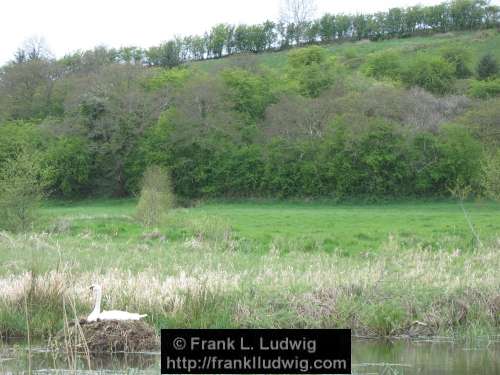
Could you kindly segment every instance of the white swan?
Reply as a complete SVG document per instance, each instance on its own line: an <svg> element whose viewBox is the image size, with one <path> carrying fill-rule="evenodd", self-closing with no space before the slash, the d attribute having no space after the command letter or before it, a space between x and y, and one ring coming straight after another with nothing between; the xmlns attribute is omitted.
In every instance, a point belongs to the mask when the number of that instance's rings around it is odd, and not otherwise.
<svg viewBox="0 0 500 375"><path fill-rule="evenodd" d="M102 296L102 290L100 286L96 284L92 284L90 288L96 295L95 307L91 313L87 318L87 322L94 322L98 320L139 320L147 316L147 314L130 313L125 311L111 310L113 311L100 311L101 300Z"/></svg>

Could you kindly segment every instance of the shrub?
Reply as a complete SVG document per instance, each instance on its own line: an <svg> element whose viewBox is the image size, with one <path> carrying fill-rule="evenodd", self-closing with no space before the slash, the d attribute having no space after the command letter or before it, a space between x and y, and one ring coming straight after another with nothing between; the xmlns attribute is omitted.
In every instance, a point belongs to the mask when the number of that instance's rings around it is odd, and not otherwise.
<svg viewBox="0 0 500 375"><path fill-rule="evenodd" d="M497 130L500 129L500 97L494 98L479 102L462 116L459 120L460 123L471 129L475 137L476 137L485 145L490 148L500 148L500 132Z"/></svg>
<svg viewBox="0 0 500 375"><path fill-rule="evenodd" d="M500 95L500 79L493 79L495 80L481 81L474 81L471 85L469 91L469 95L482 99L492 98Z"/></svg>
<svg viewBox="0 0 500 375"><path fill-rule="evenodd" d="M2 169L3 163L9 159L16 159L19 154L24 150L30 149L32 150L36 149L38 150L43 148L42 145L43 143L39 127L35 123L20 121L16 121L14 122L0 123L0 170Z"/></svg>
<svg viewBox="0 0 500 375"><path fill-rule="evenodd" d="M403 194L406 187L405 182L408 168L405 153L405 145L398 125L394 124L383 119L375 119L367 121L367 127L361 135L354 135L352 141L356 147L348 146L351 162L359 178L360 185L355 193L367 194L371 197L375 197L397 195Z"/></svg>
<svg viewBox="0 0 500 375"><path fill-rule="evenodd" d="M450 91L454 82L454 67L443 58L431 56L421 56L415 59L402 74L402 81L408 86L418 86L436 94L444 94Z"/></svg>
<svg viewBox="0 0 500 375"><path fill-rule="evenodd" d="M38 160L38 156L24 152L19 154L16 158L6 160L3 164L0 174L0 229L15 231L27 231L36 219L36 209L43 196L43 189L44 185Z"/></svg>
<svg viewBox="0 0 500 375"><path fill-rule="evenodd" d="M392 51L384 51L372 54L369 58L363 69L366 75L379 79L382 78L387 78L394 79L398 78L400 71L400 66L399 55Z"/></svg>
<svg viewBox="0 0 500 375"><path fill-rule="evenodd" d="M136 213L137 217L145 226L150 227L158 225L163 217L173 206L174 200L174 196L172 192L169 174L166 169L158 166L151 166L146 169L143 178L142 187Z"/></svg>
<svg viewBox="0 0 500 375"><path fill-rule="evenodd" d="M500 152L496 152L496 154L488 155L485 159L482 170L483 170L482 186L487 196L493 200L500 201Z"/></svg>
<svg viewBox="0 0 500 375"><path fill-rule="evenodd" d="M440 143L437 145L439 157L434 171L436 178L435 184L441 184L443 190L448 188L458 183L466 186L468 185L475 189L477 188L480 176L482 153L482 149L481 145L471 134L467 128L455 125L448 125L442 127L438 138Z"/></svg>
<svg viewBox="0 0 500 375"><path fill-rule="evenodd" d="M456 78L461 78L461 79L469 77L472 73L468 66L470 62L470 55L467 50L460 47L449 47L444 49L442 55L444 59L454 67L454 74Z"/></svg>
<svg viewBox="0 0 500 375"><path fill-rule="evenodd" d="M447 195L451 187L457 186L457 182L461 186L469 186L477 190L480 176L482 153L481 145L470 133L469 129L455 125L445 125L440 127L439 133L429 132L421 132L416 134L411 141L408 157L410 161L409 170L412 174L412 192L422 195Z"/></svg>
<svg viewBox="0 0 500 375"><path fill-rule="evenodd" d="M405 193L405 183L408 167L405 155L405 146L399 126L380 118L368 118L364 116L337 117L332 124L331 131L328 135L324 151L326 174L334 187L336 196L355 196L377 198L375 197L401 195Z"/></svg>
<svg viewBox="0 0 500 375"><path fill-rule="evenodd" d="M62 138L50 145L44 158L44 167L47 171L49 188L57 195L65 197L71 197L80 195L87 186L89 180L91 165L91 159L89 149L87 144L79 139L69 138Z"/></svg>
<svg viewBox="0 0 500 375"><path fill-rule="evenodd" d="M292 51L288 54L288 61L291 67L295 68L299 68L304 66L308 66L316 64L320 64L324 62L328 59L328 54L326 50L318 46L311 46L311 47L296 49Z"/></svg>
<svg viewBox="0 0 500 375"><path fill-rule="evenodd" d="M492 54L486 54L479 61L476 69L477 75L480 80L485 80L494 77L498 74L499 69L498 64L495 58Z"/></svg>
<svg viewBox="0 0 500 375"><path fill-rule="evenodd" d="M318 46L311 47L294 50L288 54L289 71L288 75L292 82L296 83L298 88L298 92L302 95L310 97L318 97L322 91L329 87L334 82L336 74L335 75L336 65L335 60L322 48Z"/></svg>
<svg viewBox="0 0 500 375"><path fill-rule="evenodd" d="M232 102L235 110L239 112L247 114L253 119L257 119L262 117L267 106L274 100L269 81L266 77L257 75L241 69L231 69L223 72L222 77L228 89L228 96Z"/></svg>

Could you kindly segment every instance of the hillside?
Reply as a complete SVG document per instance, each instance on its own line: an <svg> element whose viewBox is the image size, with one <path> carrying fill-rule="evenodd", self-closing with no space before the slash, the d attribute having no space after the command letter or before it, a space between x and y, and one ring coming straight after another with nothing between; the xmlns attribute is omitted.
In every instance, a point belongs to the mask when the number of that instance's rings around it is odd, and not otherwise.
<svg viewBox="0 0 500 375"><path fill-rule="evenodd" d="M52 197L73 198L104 196L127 196L136 192L145 168L153 164L164 166L170 171L175 192L182 199L250 197L288 198L293 197L359 198L364 199L449 196L452 189L466 189L477 195L497 197L499 126L499 81L500 35L496 28L394 39L347 41L254 54L238 54L222 58L189 62L171 69L114 60L113 51L100 48L83 53L78 61L37 59L3 66L0 84L0 163L3 171L36 168L34 182ZM38 165L21 166L20 155L41 161ZM4 172L4 180L12 177Z"/></svg>
<svg viewBox="0 0 500 375"><path fill-rule="evenodd" d="M366 39L358 41L347 41L321 44L321 46L340 58L353 68L359 68L366 60L370 54L381 51L390 50L400 53L405 62L410 61L419 53L439 54L441 49L452 46L464 48L470 53L471 58L470 62L474 67L483 54L491 53L500 59L500 34L494 30L481 30L472 32L456 32L440 33L427 36L417 36L400 39L373 41ZM192 62L191 65L208 72L219 70L224 67L230 66L243 59L249 59L272 69L286 69L288 50L273 52L266 52L259 54L244 54L218 59Z"/></svg>

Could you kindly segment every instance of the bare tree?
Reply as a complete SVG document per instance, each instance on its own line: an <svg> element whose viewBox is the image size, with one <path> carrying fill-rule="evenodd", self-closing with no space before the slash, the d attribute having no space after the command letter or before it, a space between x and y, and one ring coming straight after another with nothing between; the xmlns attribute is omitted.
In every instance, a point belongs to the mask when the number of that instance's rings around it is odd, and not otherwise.
<svg viewBox="0 0 500 375"><path fill-rule="evenodd" d="M24 41L22 47L17 50L14 56L14 62L21 63L29 61L49 60L54 57L49 48L47 43L43 37L34 36Z"/></svg>
<svg viewBox="0 0 500 375"><path fill-rule="evenodd" d="M315 0L281 0L280 13L280 21L286 24L294 23L296 25L301 25L310 20L314 15L316 8Z"/></svg>
<svg viewBox="0 0 500 375"><path fill-rule="evenodd" d="M335 95L326 95L320 98L307 98L300 96L293 95L282 97L278 103L270 105L267 109L265 114L264 127L265 134L270 137L279 137L285 139L293 140L303 138L323 138L325 129L336 113L337 109L337 103ZM332 90L329 94L333 94Z"/></svg>
<svg viewBox="0 0 500 375"><path fill-rule="evenodd" d="M453 120L463 113L470 107L471 103L467 97L461 96L455 96L437 97L430 93L420 88L414 88L407 90L396 88L386 85L378 84L369 88L362 93L354 101L350 98L347 107L371 117L381 117L407 125L409 129L416 131L428 130L435 131L443 124Z"/></svg>

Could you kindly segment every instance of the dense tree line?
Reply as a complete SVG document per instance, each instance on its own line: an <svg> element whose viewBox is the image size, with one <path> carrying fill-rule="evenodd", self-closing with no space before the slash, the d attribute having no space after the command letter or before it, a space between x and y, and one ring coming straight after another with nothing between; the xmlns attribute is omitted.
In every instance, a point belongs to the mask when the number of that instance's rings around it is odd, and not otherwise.
<svg viewBox="0 0 500 375"><path fill-rule="evenodd" d="M329 197L440 196L448 194L448 189L458 183L479 187L484 147L497 148L498 99L488 102L489 115L464 117L476 108L471 100L461 96L437 97L421 89L398 88L388 83L375 83L361 76L354 77L318 46L291 51L285 77L255 66L247 67L232 66L216 76L188 69L153 70L128 64L105 65L91 74L73 74L62 81L64 94L56 99L58 110L41 120L27 119L7 122L0 126L0 164L36 149L45 185L52 196L75 197L94 195L125 196L136 192L143 172L150 165L159 165L170 169L175 192L187 198L263 196L268 197L291 197L296 196ZM25 110L39 116L38 108L26 103Z"/></svg>
<svg viewBox="0 0 500 375"><path fill-rule="evenodd" d="M42 43L32 43L19 50L14 61L0 68L0 181L5 171L23 165L34 171L30 176L39 180L44 193L54 197L123 196L135 194L147 166L156 165L170 170L174 192L185 198L216 197L390 197L445 196L454 185L468 185L481 192L485 172L498 158L500 115L498 65L493 55L485 55L474 68L466 50L452 45L433 54L419 55L408 64L402 63L400 54L393 50L384 50L368 55L359 70L350 68L341 58L316 45L290 50L283 69L265 68L249 58L231 59L217 72L205 73L195 66L174 67L186 59L214 57L243 51L250 35L262 35L257 44L253 38L251 52L275 48L280 25L267 23L258 27L244 26L234 28L228 43L226 26L217 26L211 33L209 50L204 38L192 37L190 43L200 49L187 51L183 40L178 39L146 52L131 47L116 51L100 47L57 60L52 58ZM487 3L457 1L442 5L456 20L445 27L485 27L493 23L490 16L486 17ZM457 4L467 4L482 11L481 21L458 21ZM453 88L459 79L471 85L469 97ZM356 35L351 25L343 33L336 31L332 40ZM290 37L290 45L306 43L304 37ZM333 24L336 29L343 16L336 16ZM408 17L410 7L398 13ZM147 66L145 58L158 61ZM487 183L494 186L495 176ZM477 80L463 80L476 75ZM419 26L415 30L430 30Z"/></svg>
<svg viewBox="0 0 500 375"><path fill-rule="evenodd" d="M374 40L406 37L417 34L425 34L441 32L474 30L498 26L500 19L500 8L484 0L454 0L434 6L416 6L404 8L393 8L386 12L380 12L373 14L338 14L340 15L324 14L321 18L314 20L301 19L277 22L269 21L254 25L240 25L218 24L205 34L177 38L148 49L129 47L108 51L108 56L102 57L117 62L131 62L153 66L172 67L188 61L218 58L238 53L257 53L265 51L285 49L294 46L321 43L329 43L346 40L359 40L368 38ZM77 53L66 58L70 61L85 59L84 53Z"/></svg>

